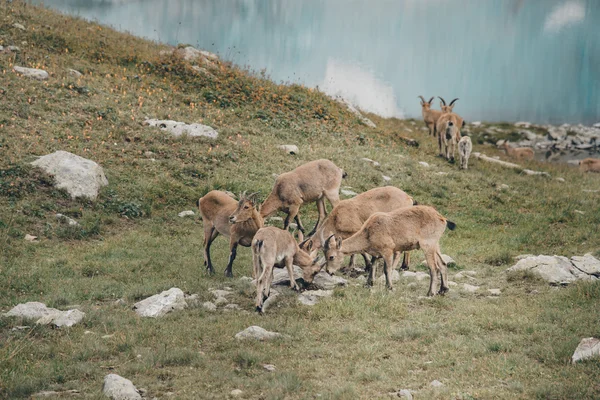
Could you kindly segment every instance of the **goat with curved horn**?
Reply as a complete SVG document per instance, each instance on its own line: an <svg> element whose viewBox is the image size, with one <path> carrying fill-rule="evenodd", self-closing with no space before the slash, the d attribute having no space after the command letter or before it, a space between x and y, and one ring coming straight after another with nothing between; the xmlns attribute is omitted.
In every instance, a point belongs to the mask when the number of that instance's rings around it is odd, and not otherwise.
<svg viewBox="0 0 600 400"><path fill-rule="evenodd" d="M434 96L427 102L423 96L418 96L421 100L422 111L422 115L425 123L429 131L429 134L435 136L436 134L436 125L437 121L442 113L440 111L431 109L432 103Z"/></svg>
<svg viewBox="0 0 600 400"><path fill-rule="evenodd" d="M419 97L422 101L422 105L424 103L427 103L424 97L422 96L418 96L418 99Z"/></svg>
<svg viewBox="0 0 600 400"><path fill-rule="evenodd" d="M450 103L449 106L453 106L453 105L455 102L456 101L460 99L458 98L453 99Z"/></svg>
<svg viewBox="0 0 600 400"><path fill-rule="evenodd" d="M442 97L438 96L438 97L441 101L443 104L443 106L446 106L446 102L445 101Z"/></svg>

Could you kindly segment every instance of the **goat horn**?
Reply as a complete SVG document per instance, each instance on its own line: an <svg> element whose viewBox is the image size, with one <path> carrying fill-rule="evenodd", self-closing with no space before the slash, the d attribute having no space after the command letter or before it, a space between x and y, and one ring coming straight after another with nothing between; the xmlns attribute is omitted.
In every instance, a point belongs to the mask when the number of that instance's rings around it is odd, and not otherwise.
<svg viewBox="0 0 600 400"><path fill-rule="evenodd" d="M444 106L446 106L446 102L445 101L442 97L438 96L438 97L442 102Z"/></svg>
<svg viewBox="0 0 600 400"><path fill-rule="evenodd" d="M423 96L418 96L418 98L421 98L422 102L425 103L426 103L426 101Z"/></svg>
<svg viewBox="0 0 600 400"><path fill-rule="evenodd" d="M434 97L433 95L428 102L430 105L432 101L433 101Z"/></svg>
<svg viewBox="0 0 600 400"><path fill-rule="evenodd" d="M459 100L459 98L457 98L453 99L450 103L449 106L452 106L453 105L455 101Z"/></svg>

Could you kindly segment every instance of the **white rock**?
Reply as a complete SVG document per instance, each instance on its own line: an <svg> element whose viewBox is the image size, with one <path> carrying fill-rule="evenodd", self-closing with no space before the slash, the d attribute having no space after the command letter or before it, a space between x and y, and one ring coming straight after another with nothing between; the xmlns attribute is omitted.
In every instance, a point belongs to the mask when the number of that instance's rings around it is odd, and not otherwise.
<svg viewBox="0 0 600 400"><path fill-rule="evenodd" d="M444 384L437 380L435 380L431 382L430 385L431 386L436 388L444 386Z"/></svg>
<svg viewBox="0 0 600 400"><path fill-rule="evenodd" d="M218 136L218 132L213 128L209 126L196 123L188 124L171 120L146 119L143 124L153 127L157 127L172 134L173 136L178 137L184 134L191 137L207 137L215 140Z"/></svg>
<svg viewBox="0 0 600 400"><path fill-rule="evenodd" d="M55 216L58 221L66 223L70 226L78 226L79 224L77 221L69 217L59 213L58 212Z"/></svg>
<svg viewBox="0 0 600 400"><path fill-rule="evenodd" d="M333 290L311 290L309 291L305 291L298 296L298 301L304 305L313 306L318 302L320 298L329 297L333 294Z"/></svg>
<svg viewBox="0 0 600 400"><path fill-rule="evenodd" d="M400 278L400 273L397 271L399 270L393 270L391 274L391 281L394 282L398 281ZM382 275L376 280L381 283L385 283L385 275L383 272Z"/></svg>
<svg viewBox="0 0 600 400"><path fill-rule="evenodd" d="M430 166L427 162L421 161L420 160L419 164L424 167L428 167Z"/></svg>
<svg viewBox="0 0 600 400"><path fill-rule="evenodd" d="M193 216L195 215L194 211L190 210L186 210L179 213L178 216L184 218L182 217Z"/></svg>
<svg viewBox="0 0 600 400"><path fill-rule="evenodd" d="M192 65L191 68L198 73L211 77L213 77L213 76L206 68L198 66L199 65Z"/></svg>
<svg viewBox="0 0 600 400"><path fill-rule="evenodd" d="M213 303L211 302L204 302L202 305L202 307L208 311L213 312L217 310L217 306Z"/></svg>
<svg viewBox="0 0 600 400"><path fill-rule="evenodd" d="M36 324L43 325L52 325L58 327L70 327L80 322L86 314L76 309L72 310L64 311L57 311L42 317L36 321Z"/></svg>
<svg viewBox="0 0 600 400"><path fill-rule="evenodd" d="M93 200L97 197L99 189L103 186L108 185L103 169L95 162L65 151L59 151L39 158L31 164L38 167L54 177L56 182L55 186L60 189L65 189L73 198L80 197L85 197Z"/></svg>
<svg viewBox="0 0 600 400"><path fill-rule="evenodd" d="M372 166L376 167L380 167L380 163L376 161L372 160L368 158L361 158L361 160L369 163L373 165Z"/></svg>
<svg viewBox="0 0 600 400"><path fill-rule="evenodd" d="M59 311L59 310L52 308L48 308L45 304L38 302L29 302L25 303L19 304L3 315L9 317L13 316L18 317L25 319L35 319L37 320L45 316L53 313Z"/></svg>
<svg viewBox="0 0 600 400"><path fill-rule="evenodd" d="M175 49L174 52L180 56L187 61L194 61L198 59L205 59L214 61L218 59L218 56L210 52L202 50L199 50L191 46L186 46L188 47ZM167 51L163 51L166 53ZM173 53L173 51L170 52Z"/></svg>
<svg viewBox="0 0 600 400"><path fill-rule="evenodd" d="M529 128L531 125L531 123L527 122L518 122L514 124L516 127Z"/></svg>
<svg viewBox="0 0 600 400"><path fill-rule="evenodd" d="M27 241L32 242L37 240L38 238L37 236L29 235L31 234L26 234L24 238Z"/></svg>
<svg viewBox="0 0 600 400"><path fill-rule="evenodd" d="M487 290L491 295L496 296L502 295L501 294L501 290L499 289L489 289Z"/></svg>
<svg viewBox="0 0 600 400"><path fill-rule="evenodd" d="M556 180L563 183L566 182L564 178L560 177L559 177L557 178L556 179Z"/></svg>
<svg viewBox="0 0 600 400"><path fill-rule="evenodd" d="M324 290L331 290L338 286L343 286L347 285L347 280L340 277L334 275L332 276L328 274L328 273L324 271L320 271L319 273L314 276L313 285L319 289Z"/></svg>
<svg viewBox="0 0 600 400"><path fill-rule="evenodd" d="M4 50L4 46L0 45L0 52L3 52Z"/></svg>
<svg viewBox="0 0 600 400"><path fill-rule="evenodd" d="M520 260L513 266L505 270L508 272L525 271L529 271L553 285L563 285L568 284L578 279L584 279L583 275L590 276L575 267L566 257L558 256L551 256L541 255L536 257L528 257Z"/></svg>
<svg viewBox="0 0 600 400"><path fill-rule="evenodd" d="M575 256L571 257L571 262L576 268L589 275L600 276L600 261L588 253L583 256Z"/></svg>
<svg viewBox="0 0 600 400"><path fill-rule="evenodd" d="M474 121L473 123L472 121L470 125L477 127L482 125L481 121Z"/></svg>
<svg viewBox="0 0 600 400"><path fill-rule="evenodd" d="M430 277L430 275L421 271L417 271L415 276L417 280L418 281L420 281L431 278Z"/></svg>
<svg viewBox="0 0 600 400"><path fill-rule="evenodd" d="M448 281L447 283L449 287L456 287L458 284L456 282L452 281Z"/></svg>
<svg viewBox="0 0 600 400"><path fill-rule="evenodd" d="M341 189L341 191L340 191L342 195L354 197L355 196L359 194L351 190L345 189Z"/></svg>
<svg viewBox="0 0 600 400"><path fill-rule="evenodd" d="M12 26L15 28L19 29L20 30L25 31L26 29L22 24L18 23L14 23Z"/></svg>
<svg viewBox="0 0 600 400"><path fill-rule="evenodd" d="M411 392L409 391L411 390L403 389L399 391L398 390L397 395L398 397L403 398L407 400L413 400L413 397Z"/></svg>
<svg viewBox="0 0 600 400"><path fill-rule="evenodd" d="M26 77L27 77L39 80L46 80L50 77L47 71L40 69L29 68L17 66L14 66L13 69L16 72ZM9 48L10 50L10 45Z"/></svg>
<svg viewBox="0 0 600 400"><path fill-rule="evenodd" d="M67 73L71 76L77 78L82 77L83 75L82 73L76 70L72 69L67 69Z"/></svg>
<svg viewBox="0 0 600 400"><path fill-rule="evenodd" d="M280 333L272 332L266 330L258 326L251 326L236 334L235 338L239 340L260 340L258 341L271 340L282 336Z"/></svg>
<svg viewBox="0 0 600 400"><path fill-rule="evenodd" d="M362 123L367 126L374 128L376 128L376 125L369 119L363 115L362 114L350 101L340 96L333 96L333 99L346 106L350 112L357 116Z"/></svg>
<svg viewBox="0 0 600 400"><path fill-rule="evenodd" d="M101 336L102 339L109 339L114 337L116 335L114 334L109 334Z"/></svg>
<svg viewBox="0 0 600 400"><path fill-rule="evenodd" d="M102 389L104 395L114 400L141 400L142 398L131 381L116 374L109 374L105 376Z"/></svg>
<svg viewBox="0 0 600 400"><path fill-rule="evenodd" d="M179 288L172 288L168 290L156 295L147 298L135 304L133 308L137 314L143 317L150 317L154 318L161 317L174 310L181 310L187 307L184 294Z"/></svg>
<svg viewBox="0 0 600 400"><path fill-rule="evenodd" d="M269 372L274 372L276 369L275 365L271 364L265 364L264 363L263 368Z"/></svg>
<svg viewBox="0 0 600 400"><path fill-rule="evenodd" d="M595 128L599 128L600 130L600 122L598 123L593 124L594 129Z"/></svg>
<svg viewBox="0 0 600 400"><path fill-rule="evenodd" d="M14 52L19 52L20 50L21 49L17 46L11 45L12 46L8 46L5 48L9 51Z"/></svg>
<svg viewBox="0 0 600 400"><path fill-rule="evenodd" d="M243 276L239 278L239 281L246 282L248 282L250 283L254 280L251 277Z"/></svg>
<svg viewBox="0 0 600 400"><path fill-rule="evenodd" d="M211 289L209 291L215 298L224 297L225 297L232 294L233 293L229 290Z"/></svg>
<svg viewBox="0 0 600 400"><path fill-rule="evenodd" d="M450 173L446 172L438 171L440 172L436 172L436 175L444 176L449 175L449 174Z"/></svg>
<svg viewBox="0 0 600 400"><path fill-rule="evenodd" d="M574 212L581 215L585 215L585 212L584 212L580 210L574 210Z"/></svg>
<svg viewBox="0 0 600 400"><path fill-rule="evenodd" d="M479 286L475 286L467 284L463 284L463 290L464 290L470 293L474 293L479 290Z"/></svg>
<svg viewBox="0 0 600 400"><path fill-rule="evenodd" d="M442 260L449 266L454 264L454 265L456 264L455 260L451 257L445 254L442 254ZM426 259L424 262L425 265L428 265Z"/></svg>
<svg viewBox="0 0 600 400"><path fill-rule="evenodd" d="M509 189L510 188L509 186L505 184L502 184L497 187L497 190L501 191L505 191Z"/></svg>
<svg viewBox="0 0 600 400"><path fill-rule="evenodd" d="M387 182L391 181L392 178L388 176L384 175L382 175L382 179Z"/></svg>
<svg viewBox="0 0 600 400"><path fill-rule="evenodd" d="M240 306L238 304L230 303L232 304L228 304L223 308L227 311L236 310L240 310Z"/></svg>
<svg viewBox="0 0 600 400"><path fill-rule="evenodd" d="M289 285L290 281L289 275L286 268L273 268L273 277L272 286L279 285ZM302 269L294 264L293 269L294 279L296 280L302 278Z"/></svg>
<svg viewBox="0 0 600 400"><path fill-rule="evenodd" d="M214 301L213 301L216 306L219 306L224 304L228 304L230 302L224 297L216 297Z"/></svg>
<svg viewBox="0 0 600 400"><path fill-rule="evenodd" d="M584 338L581 340L572 357L572 364L587 359L600 356L600 340L592 337L588 338Z"/></svg>
<svg viewBox="0 0 600 400"><path fill-rule="evenodd" d="M292 155L299 154L299 150L297 146L295 145L280 145L277 147L287 153Z"/></svg>
<svg viewBox="0 0 600 400"><path fill-rule="evenodd" d="M412 278L417 276L417 273L412 271L405 271L402 273L402 277L408 278Z"/></svg>
<svg viewBox="0 0 600 400"><path fill-rule="evenodd" d="M230 392L230 396L236 398L242 396L243 392L243 391L239 389L235 389Z"/></svg>

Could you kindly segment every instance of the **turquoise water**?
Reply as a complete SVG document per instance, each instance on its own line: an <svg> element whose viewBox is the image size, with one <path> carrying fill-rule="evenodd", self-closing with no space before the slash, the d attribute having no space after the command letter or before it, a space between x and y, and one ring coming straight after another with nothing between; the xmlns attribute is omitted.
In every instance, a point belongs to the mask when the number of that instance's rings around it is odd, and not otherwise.
<svg viewBox="0 0 600 400"><path fill-rule="evenodd" d="M143 37L173 44L186 43L218 53L221 57L256 70L264 69L275 81L300 82L334 94L341 94L362 108L386 116L420 117L419 94L428 97L440 95L448 99L459 97L455 111L460 113L469 121L527 121L539 123L595 123L600 121L600 0L240 0L45 0L45 5L76 15L101 22Z"/></svg>

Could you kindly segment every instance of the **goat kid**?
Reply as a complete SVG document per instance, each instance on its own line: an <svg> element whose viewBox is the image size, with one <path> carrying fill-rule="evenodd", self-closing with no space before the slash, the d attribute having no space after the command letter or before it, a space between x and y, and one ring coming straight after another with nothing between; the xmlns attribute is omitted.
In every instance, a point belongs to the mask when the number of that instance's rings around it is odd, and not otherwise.
<svg viewBox="0 0 600 400"><path fill-rule="evenodd" d="M468 169L468 161L470 157L472 150L472 142L469 136L463 136L460 140L458 144L458 148L460 163L460 169Z"/></svg>
<svg viewBox="0 0 600 400"><path fill-rule="evenodd" d="M505 141L501 147L506 151L507 156L519 160L534 160L534 151L530 148L525 147L515 148L511 147L508 141Z"/></svg>
<svg viewBox="0 0 600 400"><path fill-rule="evenodd" d="M585 172L591 172L600 173L600 159L588 158L584 159L579 162L579 167L580 171Z"/></svg>
<svg viewBox="0 0 600 400"><path fill-rule="evenodd" d="M357 233L345 240L340 237L332 236L325 241L326 270L330 273L338 269L345 255L360 253L366 253L384 259L384 270L387 287L392 290L391 272L398 261L395 256L398 252L422 249L425 255L430 272L430 284L427 296L448 292L447 264L442 259L439 242L447 226L450 230L454 230L456 225L439 214L434 208L426 206L415 206L408 208L402 208L386 213L375 213L368 219ZM373 285L376 269L374 264L370 272L367 283ZM441 275L441 285L438 279ZM438 283L440 288L438 292Z"/></svg>

